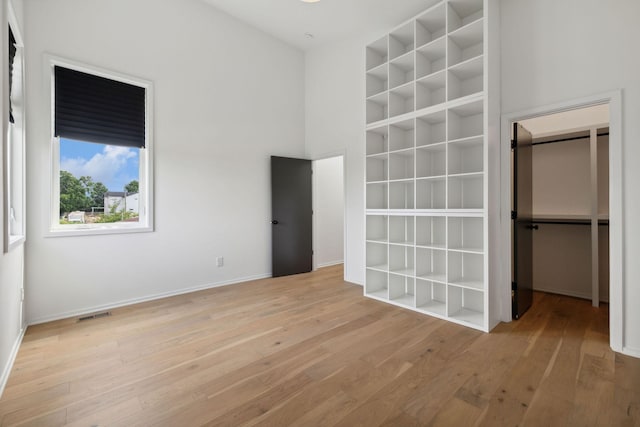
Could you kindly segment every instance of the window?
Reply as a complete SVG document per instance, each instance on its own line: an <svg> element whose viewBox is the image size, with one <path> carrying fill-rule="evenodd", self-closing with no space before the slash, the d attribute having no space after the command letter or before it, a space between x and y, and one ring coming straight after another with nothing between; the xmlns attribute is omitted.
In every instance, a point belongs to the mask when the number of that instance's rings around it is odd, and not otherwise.
<svg viewBox="0 0 640 427"><path fill-rule="evenodd" d="M8 73L2 73L7 75L9 91L9 110L5 118L7 122L3 155L5 172L4 187L4 247L5 253L21 244L25 238L25 182L24 175L25 171L24 116L24 100L23 47L13 11L9 6L8 49Z"/></svg>
<svg viewBox="0 0 640 427"><path fill-rule="evenodd" d="M51 77L52 109L52 193L50 234L55 236L151 231L153 227L152 218L151 98L152 87L149 82L58 59L50 58L48 71Z"/></svg>

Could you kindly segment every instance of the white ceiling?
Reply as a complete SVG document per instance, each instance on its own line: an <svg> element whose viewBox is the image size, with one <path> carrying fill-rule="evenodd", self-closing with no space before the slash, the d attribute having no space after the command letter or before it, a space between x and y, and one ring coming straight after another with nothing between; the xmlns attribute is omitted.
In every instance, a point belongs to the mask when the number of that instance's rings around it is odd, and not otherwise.
<svg viewBox="0 0 640 427"><path fill-rule="evenodd" d="M205 2L281 40L302 50L308 50L322 45L356 36L375 36L380 35L429 7L440 0L322 0L316 3L304 3L299 0L202 0ZM313 38L306 37L305 33L313 34Z"/></svg>

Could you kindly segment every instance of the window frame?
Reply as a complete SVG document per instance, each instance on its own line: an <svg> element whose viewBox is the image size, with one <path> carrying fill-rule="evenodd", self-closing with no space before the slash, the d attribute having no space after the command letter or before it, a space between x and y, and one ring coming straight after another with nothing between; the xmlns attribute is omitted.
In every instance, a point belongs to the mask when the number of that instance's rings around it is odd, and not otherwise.
<svg viewBox="0 0 640 427"><path fill-rule="evenodd" d="M153 98L153 83L147 80L71 60L45 54L45 79L49 86L50 108L50 128L49 132L50 140L50 208L48 214L45 237L59 237L150 232L154 232L153 173ZM55 135L55 66L59 66L105 78L145 88L145 147L139 149L139 221L127 223L87 224L67 224L61 225L59 221L60 193L60 140Z"/></svg>
<svg viewBox="0 0 640 427"><path fill-rule="evenodd" d="M19 107L20 114L15 114L22 119L18 126L12 125L18 128L17 143L14 144L13 138L9 138L10 123L8 118L9 104L7 96L3 101L6 107L3 119L3 182L3 233L4 239L3 246L4 252L7 253L23 244L26 240L26 172L26 138L25 77L24 45L22 36L13 7L8 2L7 13L7 26L4 31L7 38L9 27L16 41L16 58L20 58L20 86L21 100L15 106ZM16 198L18 199L19 219L17 233L15 228L11 226L12 210L15 205ZM8 73L3 73L3 86L8 88ZM8 58L7 46L9 41L7 39L3 50L3 58ZM12 148L16 148L14 145L17 145L17 156ZM8 66L8 61L3 61L4 67Z"/></svg>

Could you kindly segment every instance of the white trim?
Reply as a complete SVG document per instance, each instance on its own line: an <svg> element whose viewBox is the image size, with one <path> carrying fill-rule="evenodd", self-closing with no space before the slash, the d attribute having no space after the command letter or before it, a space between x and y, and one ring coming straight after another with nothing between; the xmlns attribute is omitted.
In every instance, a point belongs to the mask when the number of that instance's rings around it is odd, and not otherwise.
<svg viewBox="0 0 640 427"><path fill-rule="evenodd" d="M637 358L640 358L640 349L628 347L623 347L621 353L625 354L625 355Z"/></svg>
<svg viewBox="0 0 640 427"><path fill-rule="evenodd" d="M542 287L537 287L532 290L550 294L554 294L567 296L585 300L592 301L592 294L589 292L582 293L568 290L557 289L551 288L550 289ZM599 298L599 301L602 302L609 303L608 299Z"/></svg>
<svg viewBox="0 0 640 427"><path fill-rule="evenodd" d="M511 203L510 181L511 169L510 126L514 122L549 114L601 104L609 104L610 118L609 127L610 131L609 140L609 176L610 264L610 346L615 351L624 353L624 322L623 318L624 308L624 273L623 264L624 258L623 183L622 104L622 90L617 90L559 103L503 114L501 126L501 154L500 158L501 182L500 219L501 259L511 260L511 221L510 217ZM511 262L503 262L500 276L504 279L497 286L495 291L499 293L501 317L504 322L511 322Z"/></svg>
<svg viewBox="0 0 640 427"><path fill-rule="evenodd" d="M321 160L338 157L342 157L343 163L343 230L343 260L341 261L345 266L343 273L343 280L346 281L347 271L346 267L348 254L347 247L347 232L348 228L347 201L347 149L340 149L321 154L312 158L312 163ZM315 234L317 229L316 216L314 215L312 219L312 242L314 254L316 253L316 241ZM317 265L315 254L312 263L313 271L326 265ZM312 195L313 209L315 213L316 200L315 191ZM315 182L315 173L312 182Z"/></svg>
<svg viewBox="0 0 640 427"><path fill-rule="evenodd" d="M51 138L50 151L50 209L46 219L44 237L62 237L149 232L154 232L154 182L153 163L154 97L153 83L148 80L136 77L48 54L44 54L44 68L45 84L50 95L50 132ZM59 155L60 147L59 139L54 137L54 107L55 99L53 66L60 66L140 87L145 89L145 103L146 107L145 118L145 148L140 149L139 156L140 163L138 180L140 184L139 223L122 223L91 225L62 225L58 224L59 210L59 197L53 197L59 194L59 168L60 160Z"/></svg>
<svg viewBox="0 0 640 427"><path fill-rule="evenodd" d="M26 239L26 122L26 97L24 45L21 29L11 2L7 2L7 22L16 40L17 55L20 59L20 63L22 94L20 139L21 163L19 167L21 199L20 226L19 234L12 234L11 223L11 210L13 205L11 196L13 183L12 170L14 166L11 159L13 156L9 147L13 143L9 139L9 122L6 116L2 118L3 142L3 188L4 218L3 222L4 238L3 244L5 254L21 246ZM3 103L8 111L9 100L5 99ZM4 87L4 81L10 78L4 77L2 86ZM1 51L4 52L8 42Z"/></svg>
<svg viewBox="0 0 640 427"><path fill-rule="evenodd" d="M6 363L0 377L0 398L1 398L5 388L17 356L18 352L26 331L26 328L23 328L18 336L15 341L10 354L9 358Z"/></svg>
<svg viewBox="0 0 640 427"><path fill-rule="evenodd" d="M337 261L332 261L323 263L319 263L316 268L316 269L333 266L341 264L345 263L344 262L344 260L335 260Z"/></svg>
<svg viewBox="0 0 640 427"><path fill-rule="evenodd" d="M147 296L129 299L116 302L78 309L32 319L28 322L29 326L65 319L111 309L157 300L170 297L187 294L204 290L243 283L272 277L272 273L266 273L257 275L200 285L183 289L155 294Z"/></svg>

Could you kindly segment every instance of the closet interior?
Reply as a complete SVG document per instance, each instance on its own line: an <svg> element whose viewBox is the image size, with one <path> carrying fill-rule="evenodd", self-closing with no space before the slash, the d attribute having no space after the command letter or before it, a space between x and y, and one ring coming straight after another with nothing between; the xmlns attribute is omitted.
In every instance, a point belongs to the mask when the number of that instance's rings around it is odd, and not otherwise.
<svg viewBox="0 0 640 427"><path fill-rule="evenodd" d="M532 132L532 238L533 242L532 259L532 286L534 290L582 298L591 300L594 307L609 300L609 143L608 110L604 105L573 112L573 116L583 115L582 123L578 126L569 119L563 130L561 112L558 117L548 116L519 122Z"/></svg>

